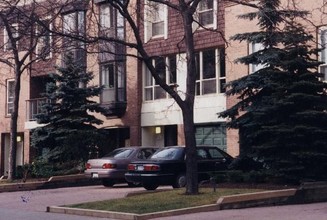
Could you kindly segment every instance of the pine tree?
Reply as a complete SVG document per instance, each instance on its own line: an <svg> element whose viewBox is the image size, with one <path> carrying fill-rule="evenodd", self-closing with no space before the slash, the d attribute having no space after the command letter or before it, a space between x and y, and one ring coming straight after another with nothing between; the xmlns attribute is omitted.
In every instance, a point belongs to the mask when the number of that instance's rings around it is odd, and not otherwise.
<svg viewBox="0 0 327 220"><path fill-rule="evenodd" d="M67 56L64 67L56 67L58 73L52 73L49 77L53 80L46 87L46 91L44 95L47 101L43 106L43 113L37 116L37 122L40 124L45 124L45 126L36 128L32 132L31 144L39 150L45 148L50 151L48 157L55 161L83 160L85 161L91 148L96 146L97 142L101 134L100 130L96 128L96 125L101 125L103 121L95 117L92 113L105 113L100 104L90 99L93 97L99 96L103 87L93 86L87 84L93 79L93 75L89 72L85 72L84 68L74 62L72 56Z"/></svg>
<svg viewBox="0 0 327 220"><path fill-rule="evenodd" d="M327 156L327 98L326 94L327 84L319 80L320 75L317 70L320 63L314 59L318 54L319 50L309 45L313 45L313 36L305 32L304 28L298 21L308 14L304 11L292 10L279 10L281 1L260 0L256 12L245 14L241 18L250 20L257 19L260 30L256 32L238 34L232 37L233 40L262 44L263 49L241 58L236 61L247 65L251 64L263 66L257 71L227 84L229 90L225 93L229 96L237 95L239 102L219 115L230 119L229 127L239 129L240 139L240 158L254 158L264 162L266 174L285 180L298 182L302 180L327 180Z"/></svg>

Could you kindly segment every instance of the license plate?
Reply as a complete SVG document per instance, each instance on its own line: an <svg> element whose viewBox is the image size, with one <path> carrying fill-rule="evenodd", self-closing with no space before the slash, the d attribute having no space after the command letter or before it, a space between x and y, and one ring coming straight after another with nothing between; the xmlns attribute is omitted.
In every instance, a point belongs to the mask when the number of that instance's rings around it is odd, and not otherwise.
<svg viewBox="0 0 327 220"><path fill-rule="evenodd" d="M92 178L99 178L99 177L98 173L92 173Z"/></svg>
<svg viewBox="0 0 327 220"><path fill-rule="evenodd" d="M143 171L144 170L144 166L140 165L142 166L136 166L136 170L139 171Z"/></svg>

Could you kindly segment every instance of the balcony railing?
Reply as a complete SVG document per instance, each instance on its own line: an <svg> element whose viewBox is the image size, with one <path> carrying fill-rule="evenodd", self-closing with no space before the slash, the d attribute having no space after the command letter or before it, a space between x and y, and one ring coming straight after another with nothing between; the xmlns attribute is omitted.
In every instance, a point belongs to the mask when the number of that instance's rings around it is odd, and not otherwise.
<svg viewBox="0 0 327 220"><path fill-rule="evenodd" d="M38 98L36 99L27 100L26 103L26 111L27 117L26 117L28 121L35 121L38 114L42 113L42 111L41 107L46 101L46 99L44 98Z"/></svg>

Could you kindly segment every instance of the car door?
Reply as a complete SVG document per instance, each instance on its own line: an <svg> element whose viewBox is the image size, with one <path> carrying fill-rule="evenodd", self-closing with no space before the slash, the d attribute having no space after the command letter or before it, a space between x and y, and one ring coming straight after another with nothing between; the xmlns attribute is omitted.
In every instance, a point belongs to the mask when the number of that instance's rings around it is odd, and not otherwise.
<svg viewBox="0 0 327 220"><path fill-rule="evenodd" d="M198 148L197 150L198 168L199 180L205 180L209 179L212 174L211 173L215 171L214 165L216 165L210 157L209 153L206 148Z"/></svg>
<svg viewBox="0 0 327 220"><path fill-rule="evenodd" d="M231 160L231 158L227 158L218 148L214 147L212 148L208 148L208 152L211 160L210 159L212 166L212 170L215 171L222 171L228 169L228 166Z"/></svg>

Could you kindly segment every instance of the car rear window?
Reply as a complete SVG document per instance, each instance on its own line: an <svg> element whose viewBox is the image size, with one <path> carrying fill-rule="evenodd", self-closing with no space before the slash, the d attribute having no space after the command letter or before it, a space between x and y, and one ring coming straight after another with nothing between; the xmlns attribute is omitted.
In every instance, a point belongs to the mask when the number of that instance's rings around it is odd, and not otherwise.
<svg viewBox="0 0 327 220"><path fill-rule="evenodd" d="M117 149L113 151L105 156L105 157L120 158L127 158L132 154L133 150L131 149Z"/></svg>
<svg viewBox="0 0 327 220"><path fill-rule="evenodd" d="M211 157L211 158L216 159L222 159L228 156L224 156L227 154L224 154L217 149L213 148L211 148L210 150L209 148L209 153Z"/></svg>
<svg viewBox="0 0 327 220"><path fill-rule="evenodd" d="M151 157L151 159L168 159L166 160L173 159L180 159L183 153L183 150L178 148L167 148L160 150L154 153Z"/></svg>

